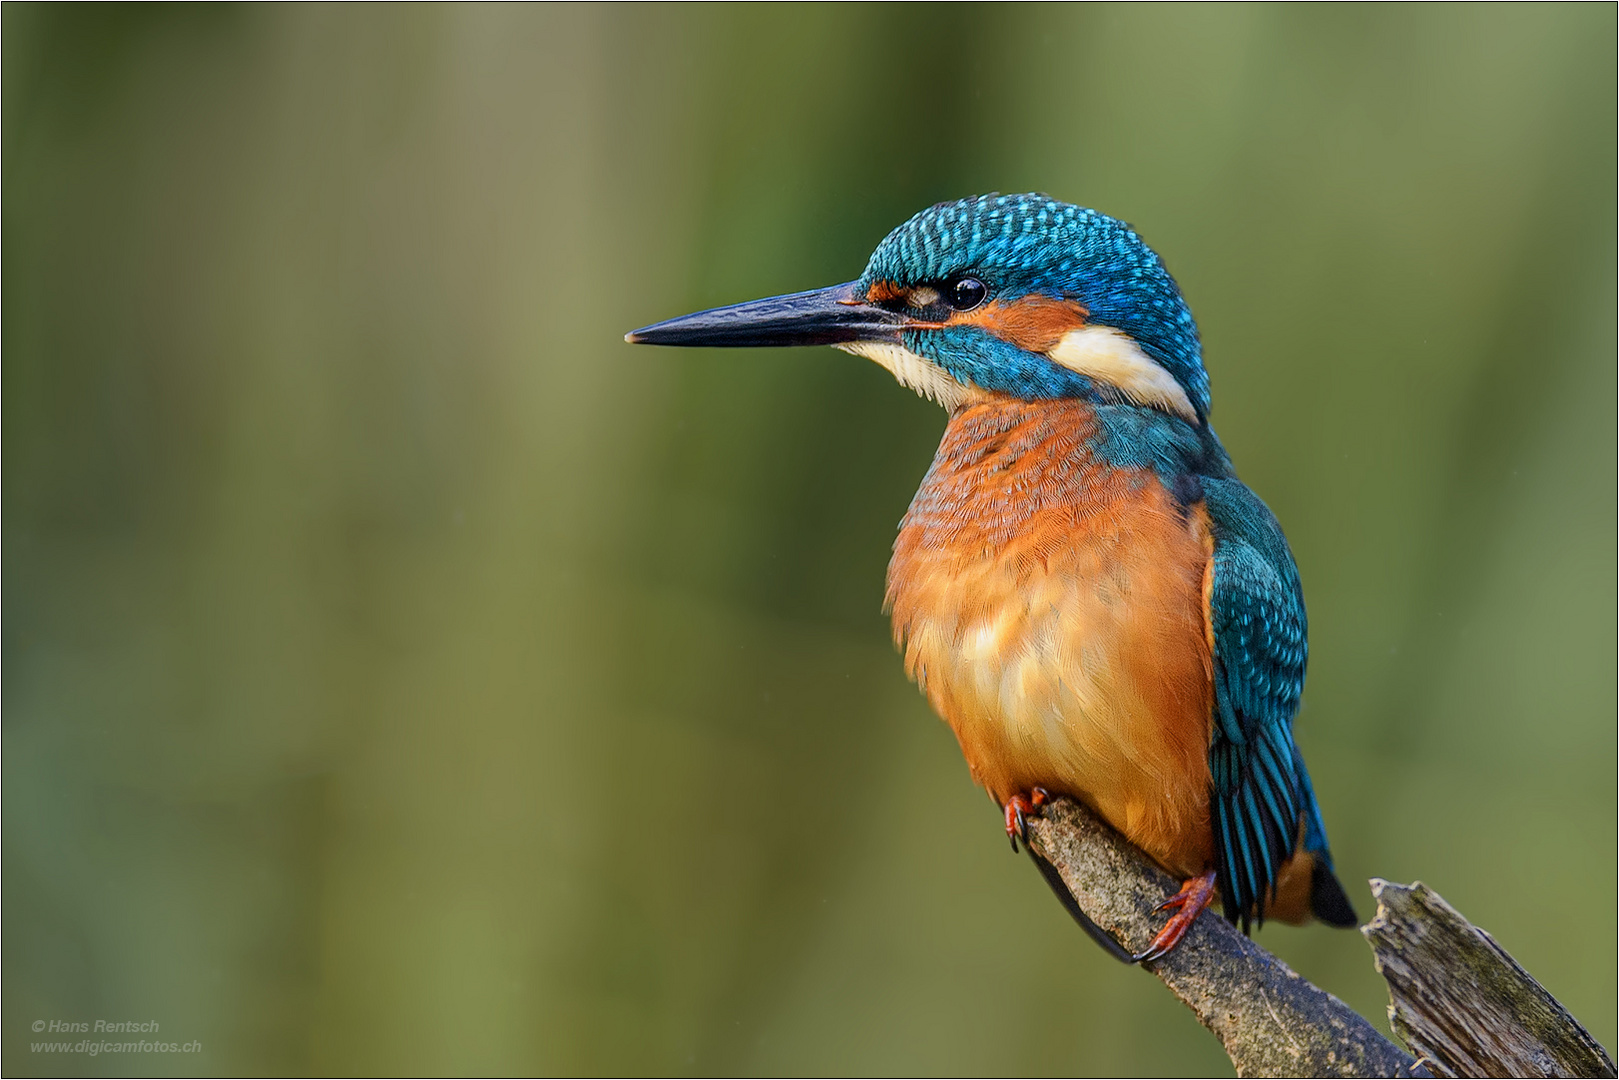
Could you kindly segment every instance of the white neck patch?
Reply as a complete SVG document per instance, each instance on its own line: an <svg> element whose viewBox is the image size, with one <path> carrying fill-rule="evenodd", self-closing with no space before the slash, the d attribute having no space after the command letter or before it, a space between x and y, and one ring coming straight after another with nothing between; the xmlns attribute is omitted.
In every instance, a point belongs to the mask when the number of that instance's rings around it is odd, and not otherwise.
<svg viewBox="0 0 1619 1080"><path fill-rule="evenodd" d="M1164 368L1147 356L1129 336L1114 328L1089 324L1067 332L1047 354L1053 362L1115 388L1134 404L1158 408L1182 417L1195 425L1199 423L1196 413L1184 390Z"/></svg>
<svg viewBox="0 0 1619 1080"><path fill-rule="evenodd" d="M900 384L952 411L968 401L983 394L979 389L959 382L934 363L898 344L860 341L835 344L835 348L873 361L890 371Z"/></svg>

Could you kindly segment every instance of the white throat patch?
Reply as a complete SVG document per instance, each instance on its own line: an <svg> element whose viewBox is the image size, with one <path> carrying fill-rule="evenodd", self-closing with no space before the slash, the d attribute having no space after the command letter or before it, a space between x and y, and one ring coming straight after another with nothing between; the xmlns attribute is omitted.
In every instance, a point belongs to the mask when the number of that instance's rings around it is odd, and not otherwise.
<svg viewBox="0 0 1619 1080"><path fill-rule="evenodd" d="M890 371L900 384L952 411L965 402L981 395L982 391L959 382L931 361L895 343L862 341L836 344L835 348L873 361Z"/></svg>
<svg viewBox="0 0 1619 1080"><path fill-rule="evenodd" d="M1184 390L1164 368L1147 356L1129 336L1114 328L1091 325L1068 331L1047 354L1051 360L1069 369L1115 388L1134 404L1158 408L1178 415L1194 424L1198 423L1196 413Z"/></svg>

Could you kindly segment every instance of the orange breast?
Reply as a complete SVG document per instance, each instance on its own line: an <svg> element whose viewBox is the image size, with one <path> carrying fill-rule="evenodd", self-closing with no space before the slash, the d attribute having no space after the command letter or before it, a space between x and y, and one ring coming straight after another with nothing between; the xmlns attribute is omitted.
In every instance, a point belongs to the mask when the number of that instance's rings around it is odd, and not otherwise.
<svg viewBox="0 0 1619 1080"><path fill-rule="evenodd" d="M1202 508L1182 509L1151 471L1116 469L1089 450L1097 425L1090 406L1077 402L1029 403L996 397L964 408L951 418L933 466L902 526L889 572L887 599L908 670L955 733L975 779L1000 803L1037 785L1081 799L1171 871L1189 877L1211 862L1207 752L1212 716L1212 665L1206 599L1212 543Z"/></svg>

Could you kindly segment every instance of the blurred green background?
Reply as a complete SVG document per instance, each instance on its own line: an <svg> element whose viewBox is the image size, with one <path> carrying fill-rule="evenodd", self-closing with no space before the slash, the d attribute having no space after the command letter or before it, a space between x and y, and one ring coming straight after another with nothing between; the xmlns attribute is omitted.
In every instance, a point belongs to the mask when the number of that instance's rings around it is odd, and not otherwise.
<svg viewBox="0 0 1619 1080"><path fill-rule="evenodd" d="M1129 219L1169 261L1202 324L1220 435L1291 537L1311 604L1312 664L1300 732L1345 878L1369 917L1368 876L1426 880L1511 951L1611 1047L1615 1045L1615 11L1613 7L47 7L4 7L4 1068L7 1073L1230 1073L1216 1043L1149 975L1114 964L1071 925L970 780L949 733L904 678L879 607L888 546L945 420L875 366L831 351L656 351L623 345L626 329L703 306L850 280L885 231L934 200L1037 189ZM1387 997L1358 933L1266 926L1258 940L1381 1025ZM164 1039L202 1040L197 1056L48 1056L28 1050L35 1019L156 1019Z"/></svg>

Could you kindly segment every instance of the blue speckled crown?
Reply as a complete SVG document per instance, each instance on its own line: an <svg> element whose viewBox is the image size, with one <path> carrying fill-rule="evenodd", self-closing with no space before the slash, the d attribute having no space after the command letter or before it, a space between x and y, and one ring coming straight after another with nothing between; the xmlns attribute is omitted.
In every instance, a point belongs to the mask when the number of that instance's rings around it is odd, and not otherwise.
<svg viewBox="0 0 1619 1080"><path fill-rule="evenodd" d="M861 280L864 285L883 279L903 286L940 281L972 271L989 285L992 298L1006 301L1033 294L1079 301L1087 309L1089 322L1122 330L1180 383L1200 417L1208 415L1209 391L1197 327L1176 283L1159 258L1127 224L1101 213L1036 194L1007 196L990 195L937 204L893 230L875 250Z"/></svg>

